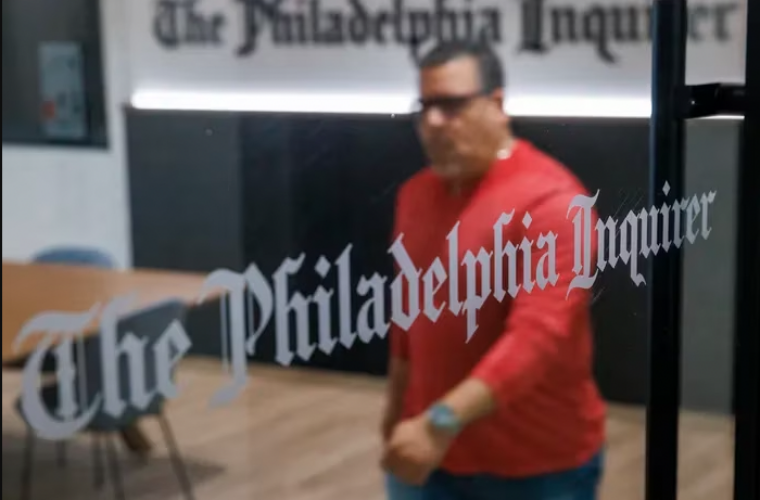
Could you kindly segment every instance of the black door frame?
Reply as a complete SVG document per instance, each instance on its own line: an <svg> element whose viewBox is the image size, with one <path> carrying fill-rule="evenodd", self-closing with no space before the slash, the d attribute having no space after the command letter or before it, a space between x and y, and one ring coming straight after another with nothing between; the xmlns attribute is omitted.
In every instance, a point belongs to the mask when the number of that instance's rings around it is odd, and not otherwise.
<svg viewBox="0 0 760 500"><path fill-rule="evenodd" d="M737 203L738 215L735 307L734 324L735 346L734 351L735 453L735 467L734 500L760 500L760 267L760 143L760 48L760 1L748 0L747 5L746 89L741 158L738 179Z"/></svg>
<svg viewBox="0 0 760 500"><path fill-rule="evenodd" d="M735 463L734 500L760 500L760 310L760 113L760 0L747 0L747 23L746 78L744 86L715 84L688 87L685 83L687 0L654 0L652 23L652 112L650 134L650 202L656 206L684 196L684 123L686 119L719 114L735 114L744 116L737 192L738 208L735 312L734 317L734 341ZM649 397L647 408L646 465L645 500L676 500L678 496L678 444L681 385L681 312L682 252L672 247L669 252L657 255L650 270ZM661 191L666 182L669 187L668 194Z"/></svg>
<svg viewBox="0 0 760 500"><path fill-rule="evenodd" d="M677 500L678 446L678 430L681 389L681 312L682 250L673 246L667 251L654 257L650 271L649 342L649 385L647 407L645 483L645 500ZM652 113L650 127L650 206L661 206L671 199L682 199L684 195L684 129L686 93L685 81L686 27L686 0L655 0L652 13ZM666 182L669 187L668 196L662 189Z"/></svg>

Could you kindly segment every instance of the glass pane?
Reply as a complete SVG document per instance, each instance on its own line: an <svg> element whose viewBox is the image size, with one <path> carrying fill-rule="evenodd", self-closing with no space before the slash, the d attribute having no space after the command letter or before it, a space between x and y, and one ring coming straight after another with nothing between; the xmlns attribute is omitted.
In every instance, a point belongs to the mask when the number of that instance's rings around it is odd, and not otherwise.
<svg viewBox="0 0 760 500"><path fill-rule="evenodd" d="M733 373L733 334L736 216L735 209L736 177L741 126L740 120L699 120L689 124L687 131L687 146L686 193L709 201L710 222L702 228L697 243L685 249L682 317L683 339L681 440L680 463L680 499L733 499L733 402L732 395ZM705 229L709 232L709 238L703 239Z"/></svg>
<svg viewBox="0 0 760 500"><path fill-rule="evenodd" d="M389 477L407 484L417 477L413 450L432 449L422 487L462 498L520 499L550 488L553 500L580 489L603 500L644 499L649 268L654 250L667 251L662 224L690 223L694 206L649 207L650 3L642 1L363 1L283 2L266 10L261 2L101 2L102 14L89 0L56 19L66 25L101 18L104 42L83 57L107 63L86 86L89 98L105 103L110 151L3 146L3 498L192 498L290 500L389 499ZM733 211L736 121L704 121L689 126L687 192L707 207L695 241L686 239L682 493L688 500L723 499L730 488L730 353ZM740 32L735 1L690 1L690 79L732 81L739 73ZM9 76L22 93L3 92L3 101L26 132L34 128L36 52L4 45L3 68L27 68ZM439 52L418 69L412 56L427 54L448 32L482 36L491 48L475 58L468 43L451 53ZM11 41L67 41L39 36L30 13L2 37ZM507 78L499 79L490 55L502 65ZM13 15L23 2L2 2Z"/></svg>
<svg viewBox="0 0 760 500"><path fill-rule="evenodd" d="M701 207L709 207L709 222L702 226L694 244L687 245L684 252L682 323L683 346L682 357L682 405L680 434L679 499L712 499L729 500L733 498L734 430L733 426L734 308L736 249L737 224L736 199L742 121L738 119L703 119L692 121L687 125L685 138L686 182L687 205L691 205L696 196ZM743 83L745 47L743 42L725 56L733 59L732 66L740 70L735 75L711 73L704 70L704 60L694 56L688 58L687 69L690 84L716 82ZM746 31L746 2L734 14L730 28L744 41Z"/></svg>

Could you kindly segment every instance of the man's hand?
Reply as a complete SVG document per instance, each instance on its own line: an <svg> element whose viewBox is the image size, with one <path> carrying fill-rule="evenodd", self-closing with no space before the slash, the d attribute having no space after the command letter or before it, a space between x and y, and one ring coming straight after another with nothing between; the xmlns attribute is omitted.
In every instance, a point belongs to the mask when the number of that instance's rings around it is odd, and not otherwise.
<svg viewBox="0 0 760 500"><path fill-rule="evenodd" d="M405 483L412 485L422 485L442 461L452 441L452 437L436 431L429 424L427 416L423 415L403 421L394 428L389 439L386 444L382 461L383 468Z"/></svg>
<svg viewBox="0 0 760 500"><path fill-rule="evenodd" d="M386 406L381 424L381 433L384 446L390 438L393 430L402 418L404 398L409 376L409 365L407 360L392 356L389 362L387 395ZM406 335L403 332L398 334Z"/></svg>

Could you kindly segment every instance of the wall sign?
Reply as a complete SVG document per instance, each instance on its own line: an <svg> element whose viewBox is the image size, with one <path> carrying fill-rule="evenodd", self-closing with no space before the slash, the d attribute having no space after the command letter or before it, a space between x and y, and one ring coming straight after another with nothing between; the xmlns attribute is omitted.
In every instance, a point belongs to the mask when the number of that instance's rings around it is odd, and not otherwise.
<svg viewBox="0 0 760 500"><path fill-rule="evenodd" d="M39 71L41 95L41 117L43 131L46 137L56 140L83 140L87 135L87 115L84 82L84 64L81 45L71 42L45 42L39 46Z"/></svg>
<svg viewBox="0 0 760 500"><path fill-rule="evenodd" d="M130 2L131 44L131 71L135 91L218 93L282 92L297 94L339 93L413 96L415 84L414 58L434 42L454 38L474 38L490 42L503 58L508 71L510 98L589 97L649 99L652 2L645 0L138 0ZM746 0L693 0L689 2L689 33L688 74L691 81L742 81L743 28Z"/></svg>

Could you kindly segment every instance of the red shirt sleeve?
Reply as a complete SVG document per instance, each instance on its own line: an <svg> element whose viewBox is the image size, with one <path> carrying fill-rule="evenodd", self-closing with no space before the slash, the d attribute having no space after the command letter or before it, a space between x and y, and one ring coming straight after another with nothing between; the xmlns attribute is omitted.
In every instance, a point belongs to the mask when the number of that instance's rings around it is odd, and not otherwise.
<svg viewBox="0 0 760 500"><path fill-rule="evenodd" d="M529 210L532 220L530 227L525 230L525 236L534 242L533 266L537 265L538 260L543 253L534 247L540 235L551 232L556 235L556 271L559 276L555 285L549 284L542 290L536 285L529 294L521 288L514 299L506 321L506 327L503 335L474 369L472 376L485 382L492 390L500 407L509 404L531 390L541 380L547 369L564 354L563 350L578 332L575 325L579 315L584 314L590 303L591 290L574 288L568 295L569 285L576 274L573 269L575 263L574 234L573 219L577 210L567 213L575 194L563 192L551 196ZM596 231L592 230L592 262L596 262L597 241ZM591 227L595 228L596 220L595 213L591 219Z"/></svg>

